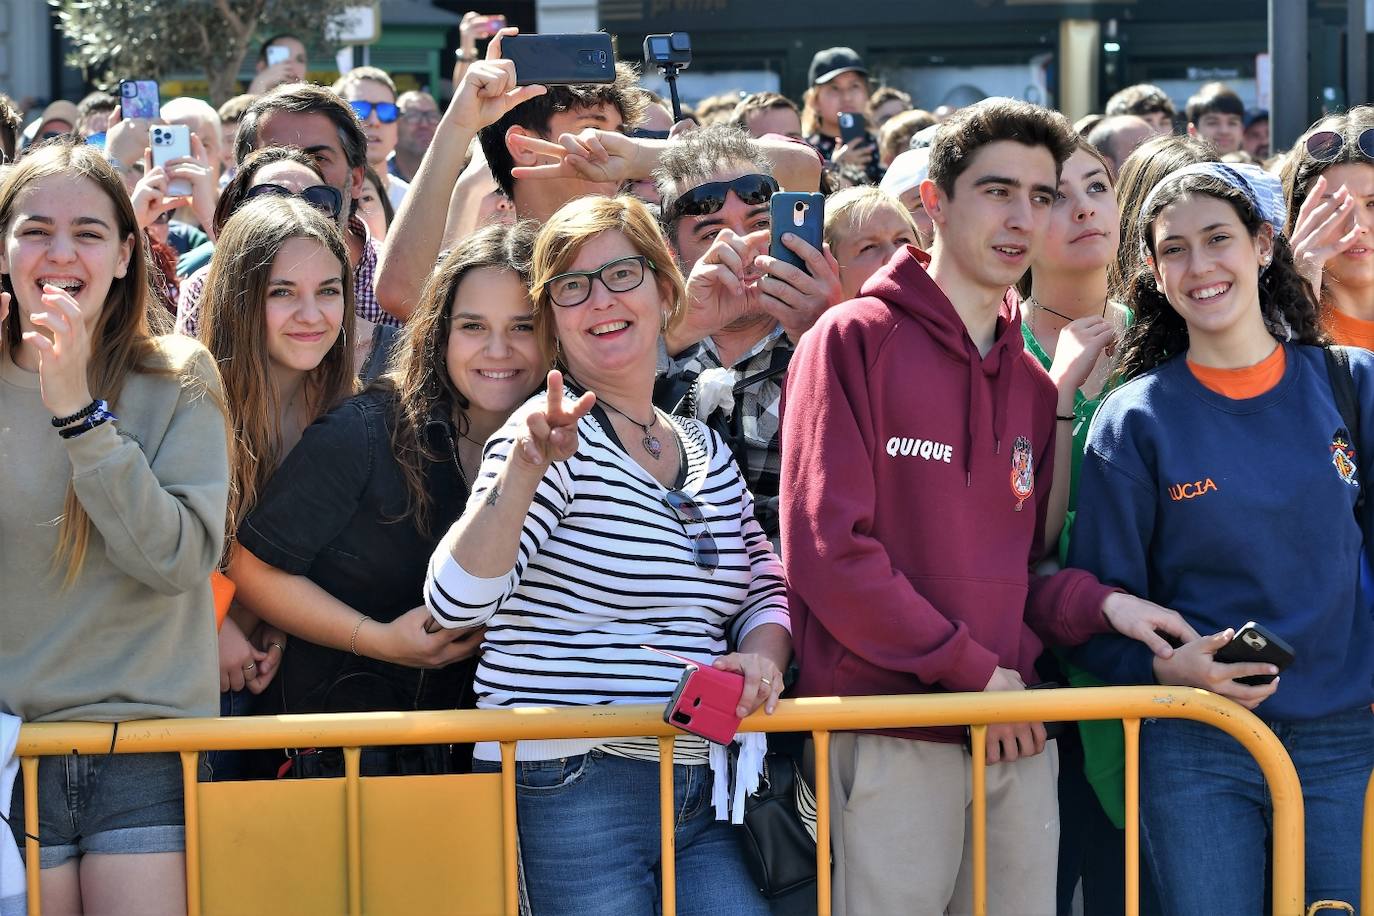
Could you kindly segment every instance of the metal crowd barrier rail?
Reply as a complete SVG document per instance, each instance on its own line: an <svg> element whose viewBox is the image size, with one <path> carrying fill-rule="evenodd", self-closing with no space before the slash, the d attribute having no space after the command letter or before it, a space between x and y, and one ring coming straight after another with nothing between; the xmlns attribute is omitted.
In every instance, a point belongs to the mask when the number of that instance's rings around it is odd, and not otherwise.
<svg viewBox="0 0 1374 916"><path fill-rule="evenodd" d="M179 752L185 787L187 904L190 915L274 912L414 913L421 912L517 913L515 740L649 735L659 738L663 915L675 916L672 762L673 728L664 723L659 706L623 706L134 721L120 724L112 746L115 753ZM1260 720L1235 703L1207 692L1188 688L1120 687L989 693L783 700L773 716L753 715L742 731L811 732L816 745L818 914L830 914L829 740L831 731L916 726L971 725L974 766L972 775L974 912L985 915L987 879L985 765L986 726L1005 722L1122 719L1126 753L1126 914L1137 916L1139 885L1139 725L1142 718L1184 718L1207 723L1234 737L1255 757L1268 784L1273 806L1273 914L1299 916L1304 913L1303 802L1298 778L1284 747ZM199 752L285 747L343 747L344 778L208 783L197 782ZM442 776L360 777L362 746L500 741L501 774ZM27 834L38 834L36 795L39 757L72 753L103 755L111 750L112 726L102 723L24 724L15 755L21 758ZM37 841L26 840L28 913L41 913ZM1374 785L1371 780L1365 823L1365 899L1374 900L1369 856L1374 836ZM501 842L494 848L480 827L490 820ZM290 862L289 875L263 867Z"/></svg>

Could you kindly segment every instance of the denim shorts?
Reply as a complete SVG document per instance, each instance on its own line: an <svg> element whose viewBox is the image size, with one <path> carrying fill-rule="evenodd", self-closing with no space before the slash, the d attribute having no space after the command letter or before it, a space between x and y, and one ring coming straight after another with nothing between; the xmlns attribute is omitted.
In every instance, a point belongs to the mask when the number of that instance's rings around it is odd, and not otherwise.
<svg viewBox="0 0 1374 916"><path fill-rule="evenodd" d="M174 753L150 753L146 754L76 755L40 759L38 784L40 867L53 868L83 854L134 854L184 851L184 798L180 756ZM10 827L22 855L25 849L24 838L25 807L21 780L16 780L10 811Z"/></svg>

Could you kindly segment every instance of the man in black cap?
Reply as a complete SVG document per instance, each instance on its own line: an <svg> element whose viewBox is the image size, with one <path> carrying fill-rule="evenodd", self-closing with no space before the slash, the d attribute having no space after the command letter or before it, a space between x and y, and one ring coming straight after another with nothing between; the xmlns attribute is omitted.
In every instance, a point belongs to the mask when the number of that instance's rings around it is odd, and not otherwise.
<svg viewBox="0 0 1374 916"><path fill-rule="evenodd" d="M862 136L846 142L841 139L840 114L851 113L862 120L870 93L867 69L861 57L851 48L835 47L818 52L813 58L809 68L809 88L804 97L803 128L807 141L817 148L828 161L836 165L850 165L863 170L871 183L878 184L883 174L878 158L876 137L865 129Z"/></svg>

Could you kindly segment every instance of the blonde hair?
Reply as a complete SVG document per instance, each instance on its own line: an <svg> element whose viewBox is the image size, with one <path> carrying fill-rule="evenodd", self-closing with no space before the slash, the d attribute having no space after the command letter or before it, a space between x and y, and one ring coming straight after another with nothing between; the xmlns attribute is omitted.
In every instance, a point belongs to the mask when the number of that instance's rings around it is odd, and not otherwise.
<svg viewBox="0 0 1374 916"><path fill-rule="evenodd" d="M880 210L887 209L899 215L912 232L914 238L920 237L910 213L898 199L874 186L867 185L848 188L827 197L824 227L824 241L834 249L843 233L851 227L867 222Z"/></svg>
<svg viewBox="0 0 1374 916"><path fill-rule="evenodd" d="M547 287L550 279L569 270L584 244L605 232L618 232L652 265L654 278L661 296L669 305L668 327L676 326L685 313L685 283L656 219L642 202L628 194L615 197L588 196L571 201L556 212L545 224L535 239L531 271L534 302L533 319L541 345L549 352L555 352L556 331L551 312L553 307Z"/></svg>
<svg viewBox="0 0 1374 916"><path fill-rule="evenodd" d="M147 246L121 179L98 149L74 138L43 143L7 169L0 184L0 236L8 233L18 198L32 183L58 175L76 183L85 178L95 183L111 202L115 217L115 233L120 240L133 239L126 276L114 277L94 329L87 373L88 386L94 398L106 400L117 414L124 385L131 373L170 376L177 375L165 356L150 325L150 310L161 309L150 290ZM62 588L70 586L79 574L89 545L90 519L69 483L66 493L53 564L54 572L65 567ZM13 357L22 342L17 298L6 321L5 342ZM199 395L210 392L190 371L192 361L188 361L179 379L184 388L196 388ZM14 294L8 275L3 278L5 291Z"/></svg>
<svg viewBox="0 0 1374 916"><path fill-rule="evenodd" d="M279 400L266 351L266 304L273 264L286 241L299 238L315 240L339 261L344 295L344 314L338 338L317 367L308 372L304 385L307 415L313 421L357 389L349 343L354 335L354 286L347 249L337 224L301 199L274 196L250 200L229 219L217 241L202 301L200 337L220 366L236 445L236 460L232 461L226 548L281 460L281 422L284 406Z"/></svg>

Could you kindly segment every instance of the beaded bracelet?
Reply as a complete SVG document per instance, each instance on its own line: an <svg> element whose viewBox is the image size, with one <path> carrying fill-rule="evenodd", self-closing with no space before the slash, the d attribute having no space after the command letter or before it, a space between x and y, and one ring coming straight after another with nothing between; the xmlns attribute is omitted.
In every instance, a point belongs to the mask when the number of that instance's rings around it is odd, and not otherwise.
<svg viewBox="0 0 1374 916"><path fill-rule="evenodd" d="M355 656L359 655L356 642L358 634L363 623L371 619L368 615L360 615L353 629L350 639L350 650Z"/></svg>
<svg viewBox="0 0 1374 916"><path fill-rule="evenodd" d="M76 425L68 426L58 430L58 435L64 439L74 438L109 421L119 419L109 409L107 403L102 400L96 402L98 406L95 412Z"/></svg>
<svg viewBox="0 0 1374 916"><path fill-rule="evenodd" d="M63 417L55 417L50 420L53 427L58 428L64 427L83 419L94 413L103 406L107 406L103 400L96 399L86 406L77 412L69 416Z"/></svg>

